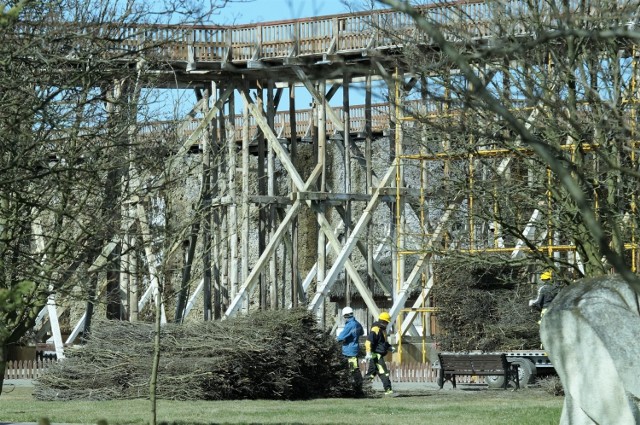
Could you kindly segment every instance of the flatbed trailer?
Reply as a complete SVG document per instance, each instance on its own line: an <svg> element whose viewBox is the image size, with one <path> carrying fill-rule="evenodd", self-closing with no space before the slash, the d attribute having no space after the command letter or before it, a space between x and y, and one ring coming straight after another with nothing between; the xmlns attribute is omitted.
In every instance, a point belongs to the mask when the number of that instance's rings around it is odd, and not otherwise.
<svg viewBox="0 0 640 425"><path fill-rule="evenodd" d="M507 359L510 363L514 363L518 365L518 372L520 384L524 386L535 383L536 377L556 373L546 351L542 350L511 350L502 352L506 354ZM498 388L502 387L504 378L497 376L489 376L484 379L489 387Z"/></svg>
<svg viewBox="0 0 640 425"><path fill-rule="evenodd" d="M534 383L537 376L542 376L556 373L546 351L542 350L509 350L507 351L499 351L491 352L491 354L499 354L504 353L507 359L510 363L514 363L518 365L518 376L520 385L523 386ZM502 388L504 385L504 376L492 376L484 376L485 383L492 388ZM490 354L486 352L477 352L477 354ZM439 363L433 366L439 368ZM474 352L464 353L467 354L474 354Z"/></svg>

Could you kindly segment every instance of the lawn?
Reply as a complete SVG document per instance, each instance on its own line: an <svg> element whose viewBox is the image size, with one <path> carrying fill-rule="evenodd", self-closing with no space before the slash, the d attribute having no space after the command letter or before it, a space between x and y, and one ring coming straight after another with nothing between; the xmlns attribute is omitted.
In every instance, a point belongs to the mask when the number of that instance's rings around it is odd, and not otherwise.
<svg viewBox="0 0 640 425"><path fill-rule="evenodd" d="M428 423L442 425L496 425L507 424L530 425L557 424L559 420L563 399L534 388L521 389L517 391L488 389L484 386L465 388L461 386L456 389L433 389L398 391L398 397L390 398L379 396L361 399L320 399L305 401L244 400L232 401L176 401L160 400L158 406L158 421L169 424L330 424L368 425L373 424L392 425ZM94 424L103 419L108 425L126 424L145 424L149 422L150 405L148 400L107 401L37 401L31 395L32 387L5 387L0 398L0 422L36 422L45 416L53 423L71 423Z"/></svg>

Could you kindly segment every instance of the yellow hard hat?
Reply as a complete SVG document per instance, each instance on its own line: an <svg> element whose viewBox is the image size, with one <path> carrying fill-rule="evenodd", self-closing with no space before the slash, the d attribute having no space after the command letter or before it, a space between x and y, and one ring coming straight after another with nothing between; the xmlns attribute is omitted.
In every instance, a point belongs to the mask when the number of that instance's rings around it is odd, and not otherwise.
<svg viewBox="0 0 640 425"><path fill-rule="evenodd" d="M540 275L540 279L544 281L545 280L550 280L552 277L552 272L551 270L547 270Z"/></svg>
<svg viewBox="0 0 640 425"><path fill-rule="evenodd" d="M390 322L391 318L390 314L387 312L382 312L379 316L379 320L384 320L382 321Z"/></svg>

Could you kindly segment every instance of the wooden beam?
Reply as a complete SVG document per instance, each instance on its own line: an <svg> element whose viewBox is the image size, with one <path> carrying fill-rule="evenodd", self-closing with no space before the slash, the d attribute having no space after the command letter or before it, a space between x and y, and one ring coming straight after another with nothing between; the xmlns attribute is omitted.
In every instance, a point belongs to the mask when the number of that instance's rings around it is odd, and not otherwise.
<svg viewBox="0 0 640 425"><path fill-rule="evenodd" d="M285 169L289 172L290 177L298 190L301 191L306 191L305 187L305 183L300 176L292 162L287 151L280 143L278 139L269 126L263 110L253 101L247 88L245 87L241 90L241 94L245 103L248 107L251 114L254 118L259 128L260 128L270 144L273 145L272 148L280 160Z"/></svg>
<svg viewBox="0 0 640 425"><path fill-rule="evenodd" d="M371 261L371 270L368 270L369 276L373 276L375 284L376 282L384 292L385 296L390 296L392 292L391 284L384 276L377 261ZM357 242L357 246L364 258L367 258L369 253L368 244L365 244L360 237ZM340 216L345 217L345 209L339 205L334 207ZM396 199L388 199L384 196L380 196L379 202L392 202ZM366 195L370 198L372 195ZM371 222L370 220L368 227L371 223ZM343 221L346 221L343 217Z"/></svg>
<svg viewBox="0 0 640 425"><path fill-rule="evenodd" d="M226 88L214 105L204 116L194 131L189 136L175 155L176 158L187 153L189 149L200 137L207 128L210 122L222 109L223 105L233 92L234 88L230 86Z"/></svg>
<svg viewBox="0 0 640 425"><path fill-rule="evenodd" d="M157 261L156 257L151 248L153 244L150 239L150 235L151 235L146 214L146 211L142 203L137 203L137 217L145 249L149 271L150 284L149 289L152 293L156 302L156 308L161 308L161 322L166 324L166 316L164 306L161 295L159 281L159 274L156 268ZM142 310L141 306L138 310ZM144 298L140 300L142 302Z"/></svg>
<svg viewBox="0 0 640 425"><path fill-rule="evenodd" d="M248 91L245 87L241 93L245 102L248 106L256 122L275 151L283 166L289 174L295 186L300 192L304 192L308 189L291 161L287 152L281 145L279 141L268 124L263 110L255 105L250 96ZM342 246L333 232L334 226L328 221L324 213L320 210L316 204L311 201L305 201L317 214L317 218L319 226L330 242L333 250L337 253L341 252ZM344 266L352 279L358 288L369 309L377 315L379 309L362 280L357 270L350 260L346 259Z"/></svg>
<svg viewBox="0 0 640 425"><path fill-rule="evenodd" d="M291 220L296 216L301 205L301 201L297 200L288 210L285 216L274 233L271 239L247 278L225 312L223 319L230 317L239 309L244 298L251 292L254 287L258 277L264 267L265 267L273 252L279 243L287 228ZM315 183L320 174L320 168L316 167L305 184L305 187L308 187Z"/></svg>
<svg viewBox="0 0 640 425"><path fill-rule="evenodd" d="M327 115L333 124L335 129L342 132L344 131L344 126L342 121L337 114L329 104L327 100L323 98L319 92L315 88L309 78L299 66L294 66L293 70L315 100L319 105L323 105L326 110Z"/></svg>
<svg viewBox="0 0 640 425"><path fill-rule="evenodd" d="M433 286L434 282L433 276L430 276L427 282L425 288L421 292L412 306L412 309L419 309L420 307L424 307L425 302L427 301L431 290ZM403 320L401 328L399 333L404 337L409 329L415 329L413 322L418 314L418 310L411 310ZM396 337L399 335L396 333Z"/></svg>
<svg viewBox="0 0 640 425"><path fill-rule="evenodd" d="M321 284L309 305L309 310L315 311L318 307L320 302L327 296L333 284L337 278L339 272L341 272L348 258L355 247L362 233L372 218L373 214L379 203L379 188L373 193L372 197L357 223L354 227L345 244L340 251L329 272ZM363 282L353 281L363 298L367 297L371 297L371 293ZM396 165L392 164L383 178L381 183L384 185L395 175L396 169ZM368 305L371 303L375 304L372 299L369 300L365 299ZM377 316L378 312L374 310L372 312Z"/></svg>

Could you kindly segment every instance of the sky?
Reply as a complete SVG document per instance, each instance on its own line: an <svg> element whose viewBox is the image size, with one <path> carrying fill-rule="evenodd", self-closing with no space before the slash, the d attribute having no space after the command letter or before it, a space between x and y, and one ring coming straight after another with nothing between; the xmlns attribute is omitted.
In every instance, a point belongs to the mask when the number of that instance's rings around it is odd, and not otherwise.
<svg viewBox="0 0 640 425"><path fill-rule="evenodd" d="M234 24L246 24L302 18L316 16L328 15L344 13L348 13L349 9L344 0L229 0L233 2L227 5L220 12L218 23L225 25ZM347 0L347 4L353 0Z"/></svg>
<svg viewBox="0 0 640 425"><path fill-rule="evenodd" d="M219 10L217 16L212 17L213 25L232 25L251 24L337 14L347 13L362 10L372 0L229 0L228 4ZM174 105L182 105L178 113L179 117L188 111L194 102L192 91L172 90L163 95L167 97L164 102ZM301 105L310 102L311 98L305 90L296 89L297 102ZM342 94L339 90L330 102L331 106L340 106L342 101ZM352 101L355 105L365 102L358 100L358 91L354 89ZM279 109L289 108L286 102L281 102ZM241 102L237 102L237 109L241 110ZM379 3L375 8L384 8Z"/></svg>

